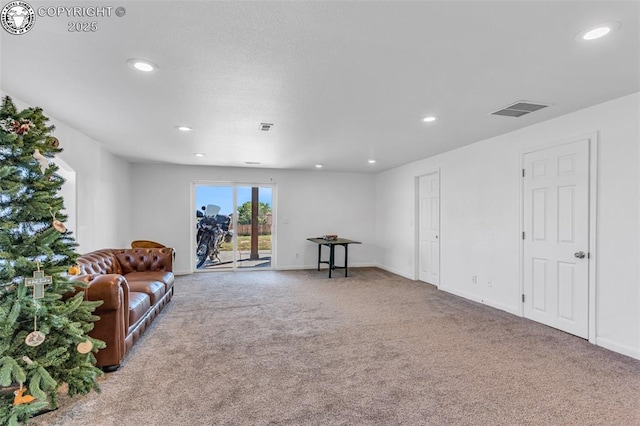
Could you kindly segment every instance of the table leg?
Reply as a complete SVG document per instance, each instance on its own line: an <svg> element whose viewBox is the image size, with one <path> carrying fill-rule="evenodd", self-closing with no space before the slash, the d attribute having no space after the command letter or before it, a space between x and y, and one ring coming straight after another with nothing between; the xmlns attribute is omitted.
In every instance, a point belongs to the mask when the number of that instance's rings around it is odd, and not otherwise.
<svg viewBox="0 0 640 426"><path fill-rule="evenodd" d="M334 264L335 260L334 256L335 250L334 252L335 244L331 244L330 247L329 269L329 278L331 278L332 273L332 269L334 269Z"/></svg>
<svg viewBox="0 0 640 426"><path fill-rule="evenodd" d="M320 271L321 257L321 249L322 245L320 244L318 244L318 263L317 267L318 271Z"/></svg>
<svg viewBox="0 0 640 426"><path fill-rule="evenodd" d="M344 263L345 273L345 277L347 277L347 273L348 257L348 244L346 244L344 245L345 253Z"/></svg>

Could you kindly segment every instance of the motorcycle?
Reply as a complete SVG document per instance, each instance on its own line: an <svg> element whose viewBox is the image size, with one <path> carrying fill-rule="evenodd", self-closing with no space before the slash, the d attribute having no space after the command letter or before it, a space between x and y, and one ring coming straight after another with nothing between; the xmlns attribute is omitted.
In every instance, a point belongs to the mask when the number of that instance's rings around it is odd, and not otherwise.
<svg viewBox="0 0 640 426"><path fill-rule="evenodd" d="M200 268L208 258L213 261L221 262L219 256L220 251L222 244L231 242L233 238L233 232L229 230L231 220L231 216L219 215L220 207L216 205L210 204L201 207L202 213L198 211L196 214L200 219L197 224L197 233L196 237L197 245L196 254L197 260L196 267Z"/></svg>

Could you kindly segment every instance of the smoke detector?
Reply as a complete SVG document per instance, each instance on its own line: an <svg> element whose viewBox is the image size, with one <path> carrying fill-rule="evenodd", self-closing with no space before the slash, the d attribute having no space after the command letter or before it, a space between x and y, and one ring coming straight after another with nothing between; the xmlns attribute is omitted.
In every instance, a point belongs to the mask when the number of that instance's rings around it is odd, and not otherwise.
<svg viewBox="0 0 640 426"><path fill-rule="evenodd" d="M526 101L519 101L507 106L502 108L496 111L491 113L491 115L497 115L515 117L520 117L527 114L531 113L550 106L550 104L546 104L530 102Z"/></svg>
<svg viewBox="0 0 640 426"><path fill-rule="evenodd" d="M266 132L270 131L273 125L273 123L261 123L260 126L260 130Z"/></svg>

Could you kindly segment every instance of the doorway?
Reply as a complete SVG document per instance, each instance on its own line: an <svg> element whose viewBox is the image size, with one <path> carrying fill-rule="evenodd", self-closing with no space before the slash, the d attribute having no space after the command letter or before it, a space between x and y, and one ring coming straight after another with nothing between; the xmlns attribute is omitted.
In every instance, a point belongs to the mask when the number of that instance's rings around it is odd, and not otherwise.
<svg viewBox="0 0 640 426"><path fill-rule="evenodd" d="M193 197L195 205L194 240L194 271L234 270L239 269L273 269L274 261L273 257L275 241L273 230L275 211L274 207L275 185L227 183L207 183L194 183ZM209 232L218 236L208 244L198 244L202 232Z"/></svg>
<svg viewBox="0 0 640 426"><path fill-rule="evenodd" d="M523 292L522 297L523 313L525 317L583 338L589 338L590 328L595 311L590 304L590 296L594 290L591 271L595 266L591 248L595 243L595 212L593 203L595 192L595 173L591 159L595 143L592 139L584 138L523 154Z"/></svg>
<svg viewBox="0 0 640 426"><path fill-rule="evenodd" d="M418 240L418 279L439 287L440 279L440 175L439 171L418 177Z"/></svg>

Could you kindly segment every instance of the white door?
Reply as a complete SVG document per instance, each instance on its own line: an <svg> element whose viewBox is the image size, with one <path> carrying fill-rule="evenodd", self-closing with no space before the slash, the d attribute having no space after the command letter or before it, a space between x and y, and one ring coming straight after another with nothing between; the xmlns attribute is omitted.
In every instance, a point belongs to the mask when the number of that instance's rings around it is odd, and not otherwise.
<svg viewBox="0 0 640 426"><path fill-rule="evenodd" d="M439 214L440 210L439 201L439 173L433 173L419 178L419 280L438 286L439 282L440 247L439 240L439 225L440 221Z"/></svg>
<svg viewBox="0 0 640 426"><path fill-rule="evenodd" d="M524 154L524 289L523 300L525 317L584 338L588 338L589 290L589 140L586 139L530 153Z"/></svg>

